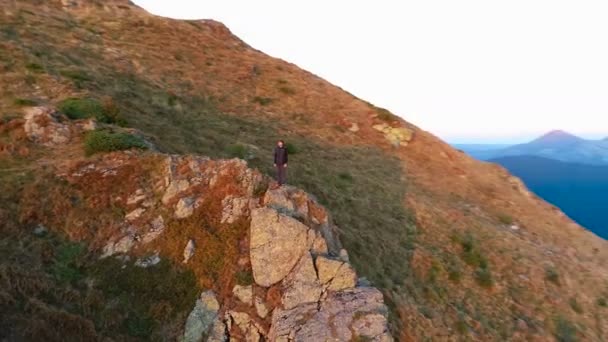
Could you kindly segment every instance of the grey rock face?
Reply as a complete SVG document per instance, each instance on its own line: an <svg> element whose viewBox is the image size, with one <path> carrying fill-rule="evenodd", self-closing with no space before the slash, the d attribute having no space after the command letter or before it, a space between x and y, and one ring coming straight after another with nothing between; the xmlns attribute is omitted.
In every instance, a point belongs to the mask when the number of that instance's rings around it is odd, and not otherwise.
<svg viewBox="0 0 608 342"><path fill-rule="evenodd" d="M353 268L348 263L320 256L315 260L320 282L326 285L328 290L337 291L344 289L355 287L357 282L357 276Z"/></svg>
<svg viewBox="0 0 608 342"><path fill-rule="evenodd" d="M208 336L211 331L216 329L221 330L221 324L217 329L214 325L222 323L216 323L220 307L215 295L212 291L207 291L202 293L200 297L196 302L195 307L187 318L183 340L183 342L198 342L202 341L204 336Z"/></svg>
<svg viewBox="0 0 608 342"><path fill-rule="evenodd" d="M271 341L287 340L300 341L349 341L359 337L372 341L392 341L388 328L386 319L387 309L383 302L382 294L378 290L371 288L356 288L332 293L321 303L320 307L315 303L304 304L289 310L276 310L273 314L271 328L268 336Z"/></svg>
<svg viewBox="0 0 608 342"><path fill-rule="evenodd" d="M54 110L44 107L33 107L26 110L25 117L24 129L27 136L31 141L47 146L52 146L64 144L70 141L71 133L70 126L59 122L56 117Z"/></svg>
<svg viewBox="0 0 608 342"><path fill-rule="evenodd" d="M322 294L322 287L314 268L312 258L309 253L305 253L300 260L291 273L284 279L282 284L284 291L282 299L282 304L285 309L290 309L295 307L300 304L304 303L317 302Z"/></svg>
<svg viewBox="0 0 608 342"><path fill-rule="evenodd" d="M307 249L307 235L308 227L293 218L280 214L275 209L265 208L260 208L252 211L251 220L250 256L254 279L257 284L264 287L270 286L282 280L293 268Z"/></svg>

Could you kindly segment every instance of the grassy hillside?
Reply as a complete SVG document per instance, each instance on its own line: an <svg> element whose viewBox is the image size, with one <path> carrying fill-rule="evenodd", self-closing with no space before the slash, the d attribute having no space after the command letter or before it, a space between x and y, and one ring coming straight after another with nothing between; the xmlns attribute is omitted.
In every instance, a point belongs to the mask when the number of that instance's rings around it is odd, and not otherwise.
<svg viewBox="0 0 608 342"><path fill-rule="evenodd" d="M56 106L66 112L80 105L114 125L136 128L161 150L172 153L196 153L216 157L240 157L266 173L271 173L271 150L277 138L287 139L291 147L289 181L313 194L330 209L356 270L382 289L392 309L392 326L400 340L436 339L466 340L543 339L548 338L602 340L608 324L598 303L608 289L606 242L581 229L547 204L528 193L520 183L499 167L471 160L429 134L291 64L267 56L234 37L223 25L212 21L178 21L155 17L123 1L76 1L78 5L66 8L58 2L29 1L8 2L0 14L0 114L5 122L21 116L22 107L36 104ZM38 177L37 169L46 154L5 132L0 163L3 185L21 177ZM372 126L383 123L414 130L414 138L407 146L395 147ZM13 246L24 238L19 233L3 233L3 244ZM10 216L17 232L25 223L17 216ZM23 186L14 188L14 198L23 196ZM4 214L20 211L17 203ZM15 199L5 198L2 203L15 203Z"/></svg>

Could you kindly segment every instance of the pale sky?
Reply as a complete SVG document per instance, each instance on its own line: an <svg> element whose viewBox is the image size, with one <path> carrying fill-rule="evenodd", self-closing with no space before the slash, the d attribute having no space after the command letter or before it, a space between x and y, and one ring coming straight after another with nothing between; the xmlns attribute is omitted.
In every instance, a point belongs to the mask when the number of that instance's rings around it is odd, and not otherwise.
<svg viewBox="0 0 608 342"><path fill-rule="evenodd" d="M608 1L574 0L569 1L551 0L443 0L396 1L392 0L361 1L331 0L286 1L272 0L252 1L134 0L153 14L182 19L215 19L227 25L231 31L252 46L268 54L291 62L318 75L360 97L389 110L411 122L451 142L508 142L524 140L553 129L561 129L588 137L608 137Z"/></svg>

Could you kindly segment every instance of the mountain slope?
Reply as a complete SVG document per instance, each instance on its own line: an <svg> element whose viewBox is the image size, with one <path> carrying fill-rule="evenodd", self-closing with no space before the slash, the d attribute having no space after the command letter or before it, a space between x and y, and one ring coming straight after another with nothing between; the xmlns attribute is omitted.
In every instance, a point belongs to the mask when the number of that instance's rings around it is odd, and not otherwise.
<svg viewBox="0 0 608 342"><path fill-rule="evenodd" d="M512 156L535 156L567 162L597 165L604 165L608 164L608 145L605 140L589 140L581 138L566 132L557 130L559 131L552 131L542 136L527 143L510 146L502 149L492 149L480 150L465 148L465 151L474 157L483 160Z"/></svg>
<svg viewBox="0 0 608 342"><path fill-rule="evenodd" d="M489 160L501 165L517 176L521 178L530 189L543 198L559 207L567 214L582 225L604 238L608 238L608 223L605 219L605 213L608 209L608 201L606 201L606 193L608 193L608 167L590 165L567 163L544 158L527 156L516 156Z"/></svg>
<svg viewBox="0 0 608 342"><path fill-rule="evenodd" d="M341 239L357 272L383 291L395 337L404 341L425 338L486 340L567 338L575 336L589 340L602 340L608 327L598 302L606 296L606 242L575 224L553 207L528 192L521 182L496 165L478 162L457 151L430 134L286 62L268 56L246 45L219 23L211 21L180 21L154 17L125 1L41 1L7 2L0 13L0 82L0 109L6 126L12 126L23 116L21 107L35 103L71 111L69 97L109 121L135 128L162 152L203 154L215 158L238 156L263 173L273 173L269 157L276 138L285 138L292 146L289 181L311 193L331 211ZM47 151L22 140L19 134L4 132L2 136L2 183L15 184L14 195L3 200L7 204L24 197L35 203L40 199L27 191L28 179L40 177L37 168ZM46 215L23 215L19 205L2 213L13 220L16 231L41 223L56 231L75 222L69 215L52 222L40 222ZM85 235L63 237L86 242L93 254L102 246L89 243ZM6 244L13 246L20 236L2 234ZM82 150L74 149L72 157L82 158ZM58 159L70 159L68 152Z"/></svg>
<svg viewBox="0 0 608 342"><path fill-rule="evenodd" d="M10 260L0 263L3 300L2 337L12 340L88 340L140 338L150 340L171 340L200 341L205 335L209 341L246 340L282 340L290 336L298 340L349 340L392 341L387 324L387 310L380 291L365 284L357 284L357 275L348 261L348 253L341 247L329 213L306 193L296 188L269 186L269 180L240 160L214 160L199 156L182 156L140 151L145 145L123 152L101 153L91 157L65 156L73 151L92 146L91 138L114 128L89 120L72 121L50 108L35 107L26 109L25 120L9 129L12 133L23 132L32 143L45 145L46 172L38 172L33 183L26 186L19 210L24 221L38 222L33 235L22 239L43 250L21 251L16 246L3 246L15 263L25 254L34 257L27 261L33 268L16 271ZM3 232L14 238L19 229L9 227ZM26 305L24 316L19 305L9 305L11 300ZM60 241L66 237L79 242Z"/></svg>

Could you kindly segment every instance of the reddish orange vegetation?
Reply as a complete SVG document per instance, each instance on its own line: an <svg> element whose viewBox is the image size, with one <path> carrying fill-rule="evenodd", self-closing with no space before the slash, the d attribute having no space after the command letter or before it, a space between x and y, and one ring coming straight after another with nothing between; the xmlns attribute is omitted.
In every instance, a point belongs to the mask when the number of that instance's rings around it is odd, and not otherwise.
<svg viewBox="0 0 608 342"><path fill-rule="evenodd" d="M30 30L39 29L54 33L48 40L59 52L82 51L94 56L96 61L85 68L101 76L114 71L134 76L115 82L129 96L132 89L122 84L134 80L158 87L178 99L176 113L180 113L179 98L204 98L214 105L215 110L237 117L269 122L280 118L282 135L306 138L322 147L345 149L355 146L376 148L399 161L406 189L403 204L416 224L416 240L412 260L386 260L404 265L393 273L414 271L417 283L391 284L382 290L400 319L394 324L401 340L412 341L427 337L439 340L471 339L476 340L550 340L559 335L558 316L577 326L574 335L586 340L604 340L608 325L604 310L595 303L608 292L608 244L565 217L560 211L528 192L522 184L498 166L476 161L402 119L390 124L414 129L414 139L405 147L395 148L371 125L382 122L377 109L310 73L249 47L221 24L213 21L180 21L152 16L142 10L119 0L62 10L59 0L42 5L24 1L13 11L26 10L21 16L30 26L19 24L15 16L6 12L0 17L20 29L21 40L0 41L0 51L9 51L13 70L0 74L0 80L8 86L1 90L0 105L4 112L19 112L11 100L25 95L53 104L69 96L81 96L97 90L94 86L85 91L66 78L46 73L35 73L36 88L24 82L24 70L33 53L22 46L34 49ZM157 160L117 154L126 160L117 177L119 183L95 173L71 181L72 188L43 177L27 187L22 205L22 218L28 222L46 222L65 231L72 239L89 239L97 249L119 228L113 223L118 213L107 209L114 207L128 210L124 199L138 187L155 188ZM225 297L237 273L250 267L238 259L247 244L245 221L226 226L218 223L219 202L205 202L192 218L166 224L172 228L155 246L179 264L186 239L195 238L200 245L192 263L202 286L213 287L220 281L230 285L217 290ZM9 131L10 138L0 140L0 156L32 153L19 128L19 119L0 125L0 135ZM76 142L60 154L46 156L41 165L52 164L67 174L91 161L78 161L82 152ZM493 283L491 287L480 286L476 273L484 262L490 267ZM219 198L237 191L227 182L208 197ZM475 254L465 255L466 235L471 235ZM76 28L67 31L55 28L66 20L76 22ZM368 241L359 241L362 249L376 248L380 253L386 246L367 246ZM559 281L551 281L547 270L557 269ZM580 313L572 308L571 297L585 308ZM371 224L367 229L374 234L384 234ZM270 303L276 291L271 288L266 295ZM360 128L356 133L347 130L355 122ZM137 122L140 128L154 125ZM145 102L164 101L153 97ZM184 116L186 121L200 118Z"/></svg>

